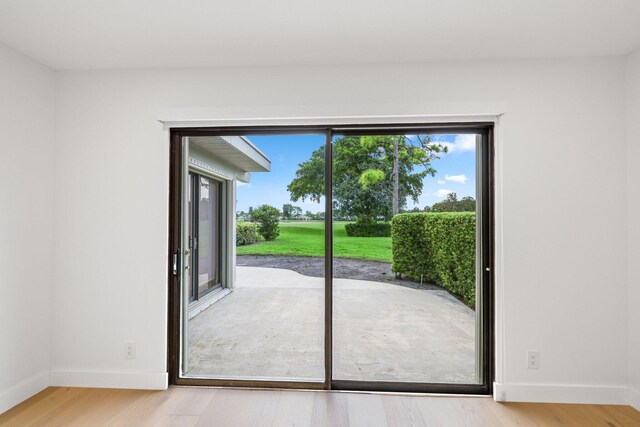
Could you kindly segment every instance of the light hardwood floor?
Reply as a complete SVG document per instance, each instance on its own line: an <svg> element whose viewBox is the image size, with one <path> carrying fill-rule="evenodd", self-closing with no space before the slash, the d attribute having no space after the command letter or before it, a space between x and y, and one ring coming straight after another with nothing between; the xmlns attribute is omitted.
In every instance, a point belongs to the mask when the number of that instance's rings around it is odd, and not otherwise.
<svg viewBox="0 0 640 427"><path fill-rule="evenodd" d="M447 397L300 391L217 389L173 387L166 391L150 391L51 387L0 416L0 425L5 426L230 426L506 426L554 426L558 425L583 426L640 426L640 413L629 406L511 403L496 403L493 399L484 397Z"/></svg>

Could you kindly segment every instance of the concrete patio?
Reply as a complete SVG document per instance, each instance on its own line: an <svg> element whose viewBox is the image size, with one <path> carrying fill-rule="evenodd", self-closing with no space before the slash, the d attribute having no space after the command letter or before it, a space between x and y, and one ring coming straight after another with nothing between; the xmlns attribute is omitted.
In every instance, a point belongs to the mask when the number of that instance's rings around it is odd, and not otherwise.
<svg viewBox="0 0 640 427"><path fill-rule="evenodd" d="M424 290L377 282L349 279L334 279L334 379L384 381L475 383L475 312L443 290ZM237 267L237 284L233 292L189 321L189 375L225 378L265 378L319 380L323 378L324 279L300 275L290 270L258 267Z"/></svg>

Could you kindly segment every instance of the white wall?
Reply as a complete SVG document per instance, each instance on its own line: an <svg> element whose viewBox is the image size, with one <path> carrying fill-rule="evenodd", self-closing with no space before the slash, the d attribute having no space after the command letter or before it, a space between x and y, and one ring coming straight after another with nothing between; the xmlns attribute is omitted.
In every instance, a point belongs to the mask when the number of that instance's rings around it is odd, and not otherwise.
<svg viewBox="0 0 640 427"><path fill-rule="evenodd" d="M424 110L440 105L506 104L503 132L503 271L505 303L505 370L498 373L500 397L515 400L588 401L623 403L627 398L628 368L627 237L627 196L625 108L625 58L598 58L594 59L462 62L385 66L380 65L295 68L151 70L60 72L56 148L56 266L53 321L52 380L56 384L120 385L123 376L140 386L158 386L166 369L168 138L156 120L165 108L212 107L240 117L267 117L279 115L390 114L407 113L399 106L424 104ZM526 351L540 350L541 369L526 370ZM122 345L127 340L137 341L137 360L124 360Z"/></svg>
<svg viewBox="0 0 640 427"><path fill-rule="evenodd" d="M52 280L53 220L53 154L55 83L54 73L43 66L0 44L0 348L0 413L48 385L51 336L51 311L50 300Z"/></svg>
<svg viewBox="0 0 640 427"><path fill-rule="evenodd" d="M629 375L631 403L640 411L640 220L640 83L640 49L628 57L627 68L627 97L628 181L628 213L629 235L629 325Z"/></svg>

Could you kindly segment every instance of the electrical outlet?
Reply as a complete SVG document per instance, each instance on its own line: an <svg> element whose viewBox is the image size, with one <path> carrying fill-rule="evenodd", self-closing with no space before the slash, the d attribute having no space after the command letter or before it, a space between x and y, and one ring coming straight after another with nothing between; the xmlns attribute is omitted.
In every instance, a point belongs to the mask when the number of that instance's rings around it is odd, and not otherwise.
<svg viewBox="0 0 640 427"><path fill-rule="evenodd" d="M539 369L540 360L540 356L538 351L528 351L528 369Z"/></svg>
<svg viewBox="0 0 640 427"><path fill-rule="evenodd" d="M124 351L125 349L125 353L124 355L125 359L135 359L136 357L136 343L134 342L127 342L126 341Z"/></svg>

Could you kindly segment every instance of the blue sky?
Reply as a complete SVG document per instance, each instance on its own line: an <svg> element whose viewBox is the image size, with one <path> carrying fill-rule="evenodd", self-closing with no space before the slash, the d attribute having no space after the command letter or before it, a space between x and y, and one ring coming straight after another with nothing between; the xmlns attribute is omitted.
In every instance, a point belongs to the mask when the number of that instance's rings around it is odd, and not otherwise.
<svg viewBox="0 0 640 427"><path fill-rule="evenodd" d="M290 203L300 207L305 211L318 212L324 210L324 202L316 203L308 201L291 202L289 192L285 189L295 176L299 164L310 158L312 152L325 144L325 135L284 135L254 136L248 135L249 139L272 160L271 172L265 173L255 172L251 174L251 182L247 185L239 185L237 193L237 210L246 212L250 206L256 207L262 204L269 204L281 209L283 204ZM434 160L432 164L437 171L436 176L425 178L423 192L417 205L409 200L408 208L418 207L423 208L445 198L448 192L456 192L459 198L466 196L475 197L475 135L433 135L432 140L447 146L450 151L446 154L441 154L441 158Z"/></svg>

